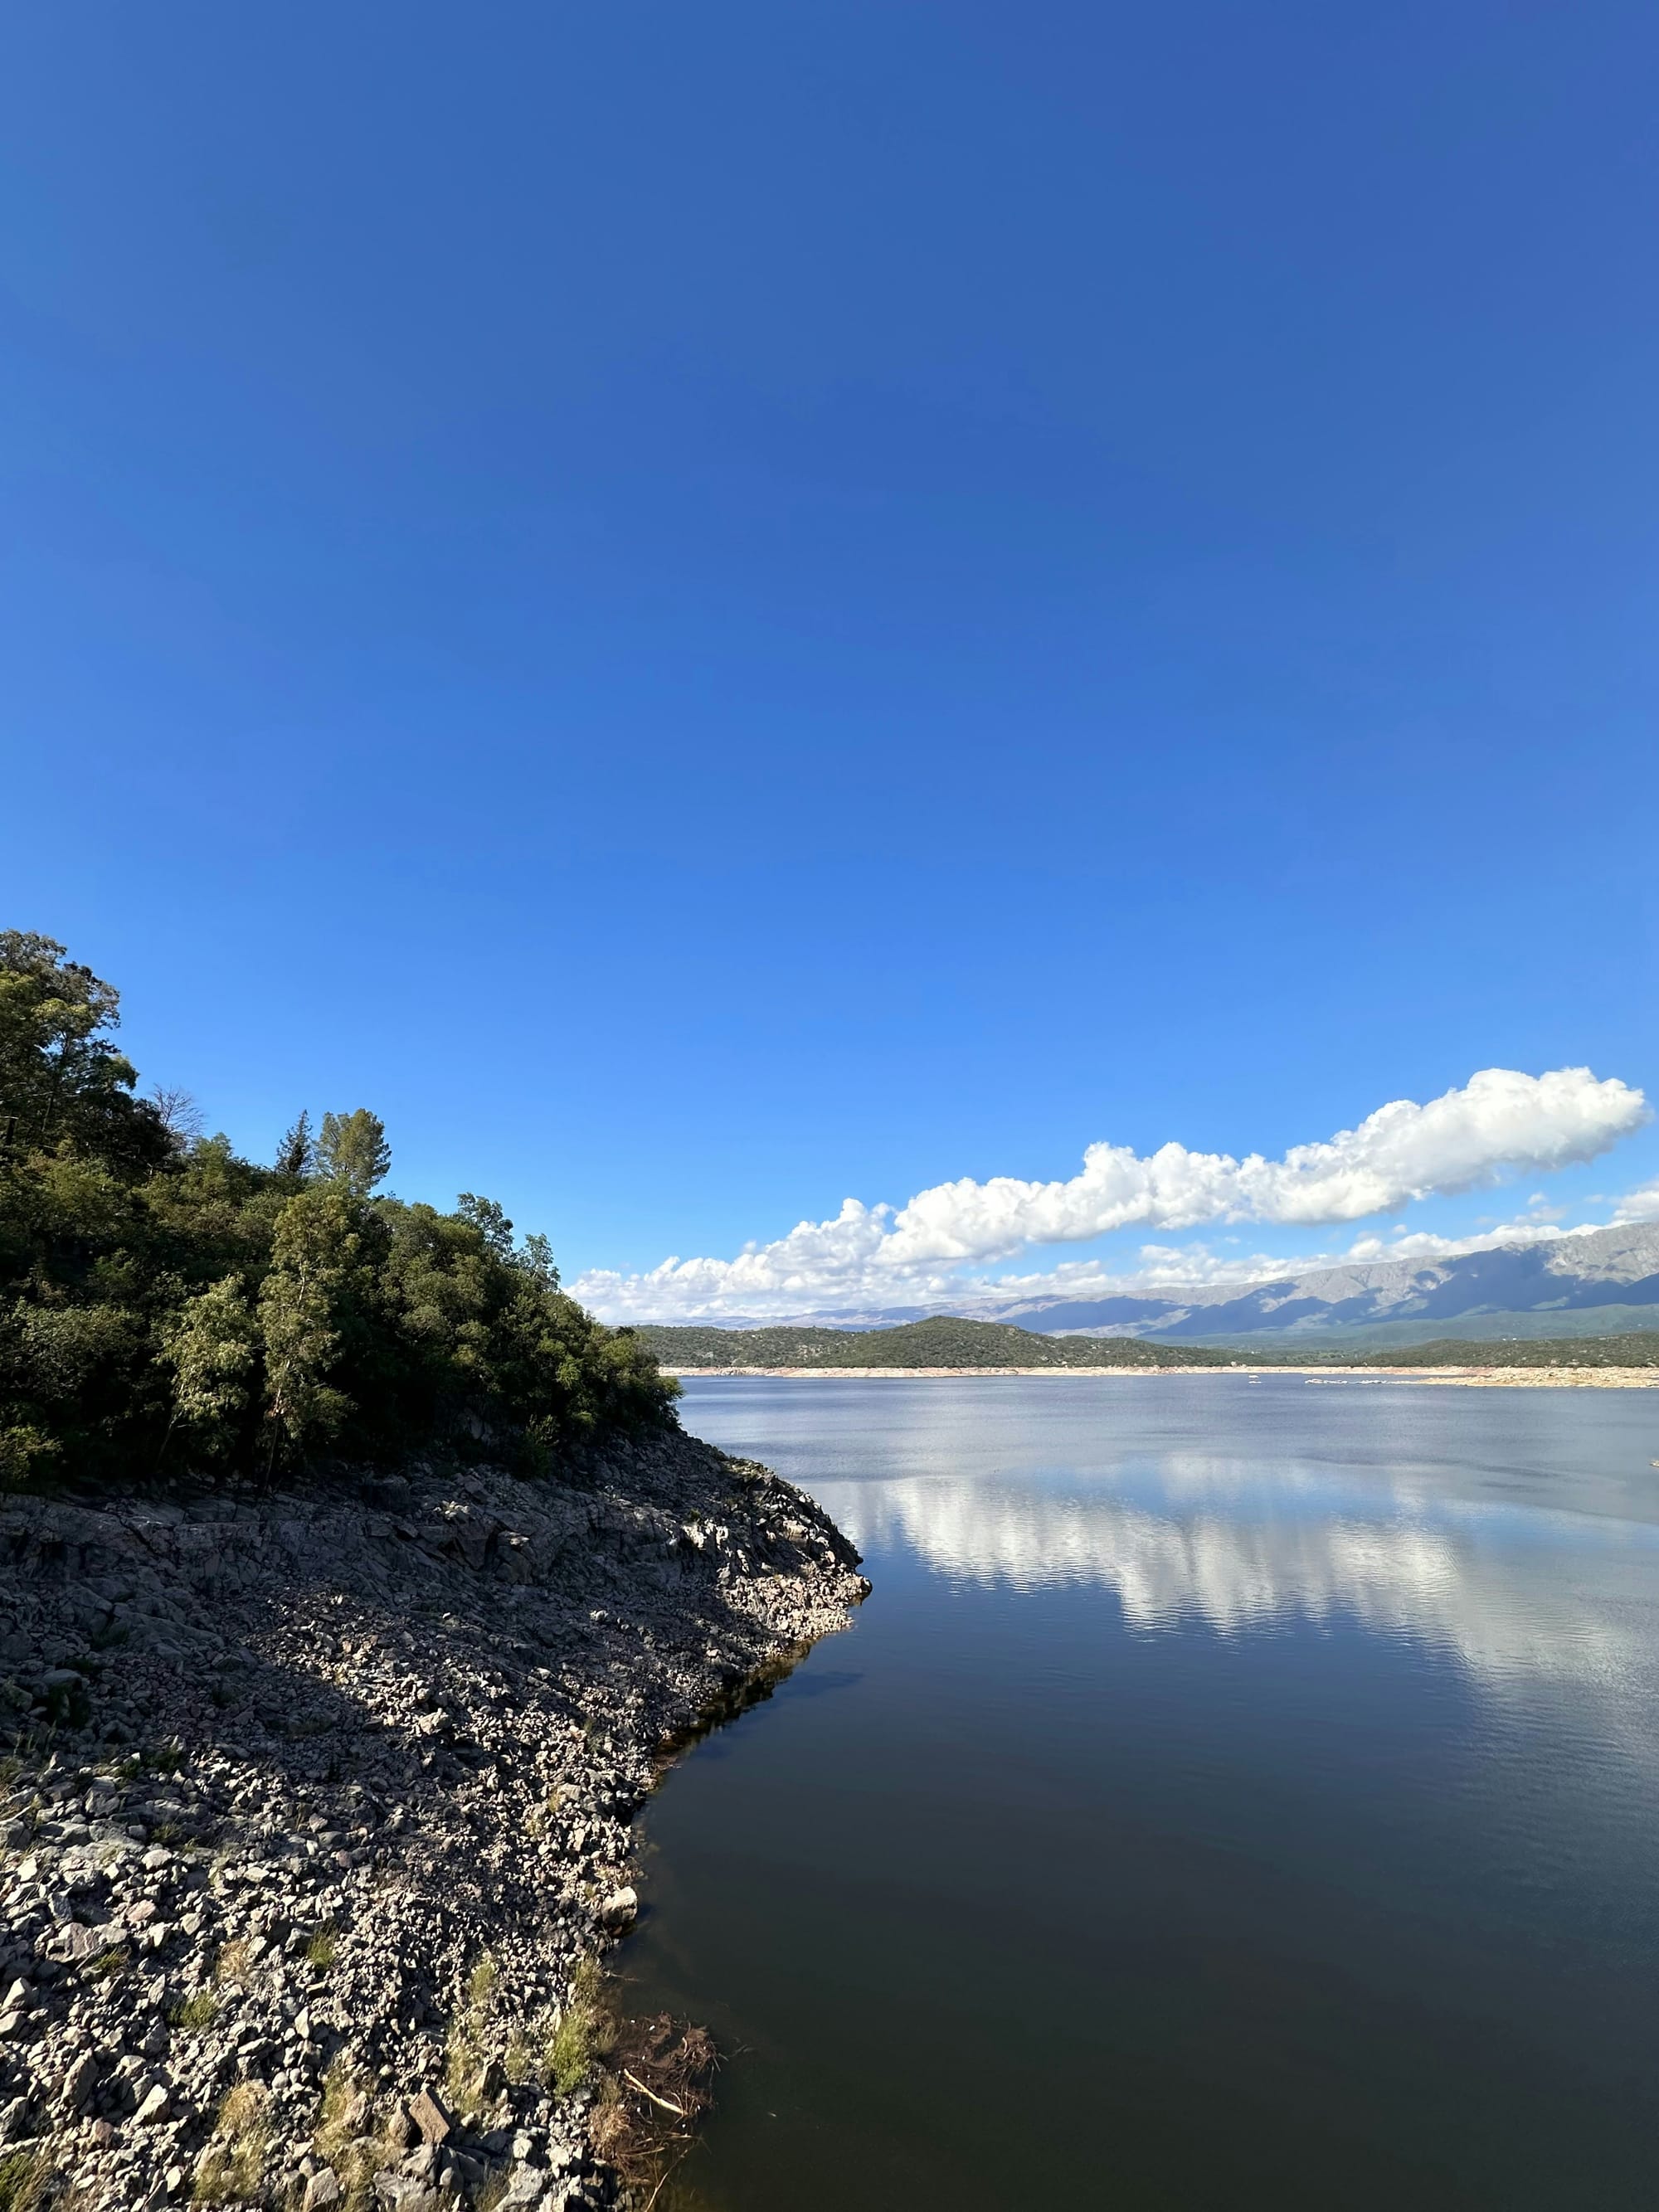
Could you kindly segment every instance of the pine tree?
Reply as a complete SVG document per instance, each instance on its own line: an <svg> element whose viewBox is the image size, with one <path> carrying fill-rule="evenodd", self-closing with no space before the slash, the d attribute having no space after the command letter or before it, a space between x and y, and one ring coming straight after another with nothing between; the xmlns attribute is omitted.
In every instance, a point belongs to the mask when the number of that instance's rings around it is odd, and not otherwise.
<svg viewBox="0 0 1659 2212"><path fill-rule="evenodd" d="M311 1172L314 1163L315 1148L307 1110L302 1109L296 1121L284 1134L280 1142L274 1164L277 1174L301 1180Z"/></svg>
<svg viewBox="0 0 1659 2212"><path fill-rule="evenodd" d="M365 1108L345 1115L325 1113L316 1151L319 1172L360 1199L367 1196L390 1170L391 1155L381 1119Z"/></svg>

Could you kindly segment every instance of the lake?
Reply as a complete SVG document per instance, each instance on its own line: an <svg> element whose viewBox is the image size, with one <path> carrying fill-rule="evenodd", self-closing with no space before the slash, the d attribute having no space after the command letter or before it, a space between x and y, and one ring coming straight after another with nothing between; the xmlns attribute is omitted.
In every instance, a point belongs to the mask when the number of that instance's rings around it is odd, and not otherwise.
<svg viewBox="0 0 1659 2212"><path fill-rule="evenodd" d="M996 2212L1046 2205L1149 2212L1651 2206L1659 2188L1659 1393L1499 1390L1213 1375L916 1381L701 1379L687 1385L686 1427L772 1466L817 1497L863 1549L874 1590L849 1632L824 1640L775 1696L690 1752L643 1816L647 1916L620 1957L630 2003L706 2021L731 2055L679 2202L728 2212Z"/></svg>

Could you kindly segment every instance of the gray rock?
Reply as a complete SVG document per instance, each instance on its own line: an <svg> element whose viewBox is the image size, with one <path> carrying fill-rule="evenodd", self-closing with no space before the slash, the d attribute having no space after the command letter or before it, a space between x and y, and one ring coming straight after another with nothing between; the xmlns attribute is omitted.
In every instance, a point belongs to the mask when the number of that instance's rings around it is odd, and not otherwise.
<svg viewBox="0 0 1659 2212"><path fill-rule="evenodd" d="M314 2150L323 2067L337 2058L350 2100L329 2112L368 2146L399 2083L436 2083L455 2030L471 2045L467 2107L504 2089L500 2059L515 2038L534 2048L549 2033L578 1963L626 1928L627 1815L651 1789L657 1744L784 1646L834 1628L862 1589L817 1508L685 1437L593 1458L574 1481L525 1485L494 1469L411 1466L397 1519L339 1490L271 1498L117 1501L106 1508L0 1496L0 1614L29 1692L87 1644L89 1603L128 1637L96 1686L102 1740L52 1755L22 1778L46 1812L0 1824L6 1916L0 1938L0 2092L13 2135L36 2135L74 2065L98 2066L73 2142L84 2212L125 2212L177 2202L205 2139L198 2119L241 2079L266 2084L267 2194L280 2177L294 2212L324 2169ZM438 2124L422 2172L381 2174L374 2195L384 2212L456 2212L510 2156L521 2203L566 2195L592 2101L514 2089L484 2137L463 2135L431 2088ZM120 1742L171 1746L166 1770L116 1768ZM669 1540L683 1526L726 1532L664 1569ZM605 1917L584 1898L574 1827L603 1885ZM94 1979L83 1970L100 1949L122 1948L126 1971ZM10 1985L23 1957L40 1960L38 1991Z"/></svg>
<svg viewBox="0 0 1659 2212"><path fill-rule="evenodd" d="M167 2118L172 2112L172 2098L166 2083L156 2082L143 2098L135 2114L135 2121L141 2125L155 2124Z"/></svg>
<svg viewBox="0 0 1659 2212"><path fill-rule="evenodd" d="M100 2077L100 2068L91 2052L83 2052L71 2065L60 2089L60 2102L71 2112L78 2112L89 2100Z"/></svg>
<svg viewBox="0 0 1659 2212"><path fill-rule="evenodd" d="M426 2183L396 2172L380 2172L374 2175L373 2186L377 2199L385 2212L438 2212L440 2202L438 2192Z"/></svg>

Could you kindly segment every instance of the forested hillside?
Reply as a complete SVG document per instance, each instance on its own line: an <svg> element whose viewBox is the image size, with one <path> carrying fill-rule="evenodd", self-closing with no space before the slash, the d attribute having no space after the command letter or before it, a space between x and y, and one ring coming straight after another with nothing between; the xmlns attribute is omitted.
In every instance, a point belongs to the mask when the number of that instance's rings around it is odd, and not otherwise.
<svg viewBox="0 0 1659 2212"><path fill-rule="evenodd" d="M939 1317L869 1333L809 1325L737 1330L708 1326L640 1326L636 1335L665 1366L676 1369L822 1369L991 1367L1091 1369L1212 1366L1408 1368L1441 1366L1651 1366L1659 1364L1659 1332L1541 1340L1445 1340L1370 1352L1275 1344L1271 1349L1215 1349L1134 1339L1097 1339L1036 1334L1010 1324Z"/></svg>
<svg viewBox="0 0 1659 2212"><path fill-rule="evenodd" d="M866 1333L808 1326L734 1330L708 1327L641 1326L636 1334L665 1365L679 1368L737 1366L823 1368L875 1367L1151 1367L1228 1364L1232 1354L1149 1343L1142 1340L1042 1336L1006 1323L990 1323L945 1316Z"/></svg>
<svg viewBox="0 0 1659 2212"><path fill-rule="evenodd" d="M339 1459L383 1459L436 1443L490 1452L533 1473L562 1445L607 1432L672 1425L676 1390L637 1336L602 1328L562 1291L544 1237L516 1244L499 1205L464 1194L452 1213L380 1194L391 1159L381 1122L368 1110L325 1115L315 1136L303 1112L268 1165L240 1158L224 1136L199 1136L179 1094L139 1098L135 1071L113 1045L118 995L49 938L0 932L0 1487L96 1476L136 1481L187 1471L271 1471Z"/></svg>
<svg viewBox="0 0 1659 2212"><path fill-rule="evenodd" d="M1332 1352L1321 1355L1322 1364L1358 1364L1382 1368L1407 1368L1443 1365L1534 1368L1546 1367L1659 1367L1659 1332L1648 1330L1601 1337L1588 1336L1558 1339L1480 1340L1443 1339L1355 1356Z"/></svg>

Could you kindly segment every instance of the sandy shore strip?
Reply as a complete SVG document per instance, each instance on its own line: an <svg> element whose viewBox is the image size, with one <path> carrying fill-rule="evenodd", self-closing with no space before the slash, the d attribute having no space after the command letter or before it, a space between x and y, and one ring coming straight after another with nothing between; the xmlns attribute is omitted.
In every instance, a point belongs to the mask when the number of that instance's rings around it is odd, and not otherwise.
<svg viewBox="0 0 1659 2212"><path fill-rule="evenodd" d="M1659 1389L1659 1368L1452 1366L1429 1368L1184 1366L1054 1366L1036 1367L812 1367L809 1368L713 1367L665 1367L663 1371L680 1378L748 1378L858 1380L951 1380L972 1377L1156 1379L1170 1376L1294 1375L1320 1383L1428 1383L1444 1386L1538 1389L1541 1388Z"/></svg>

